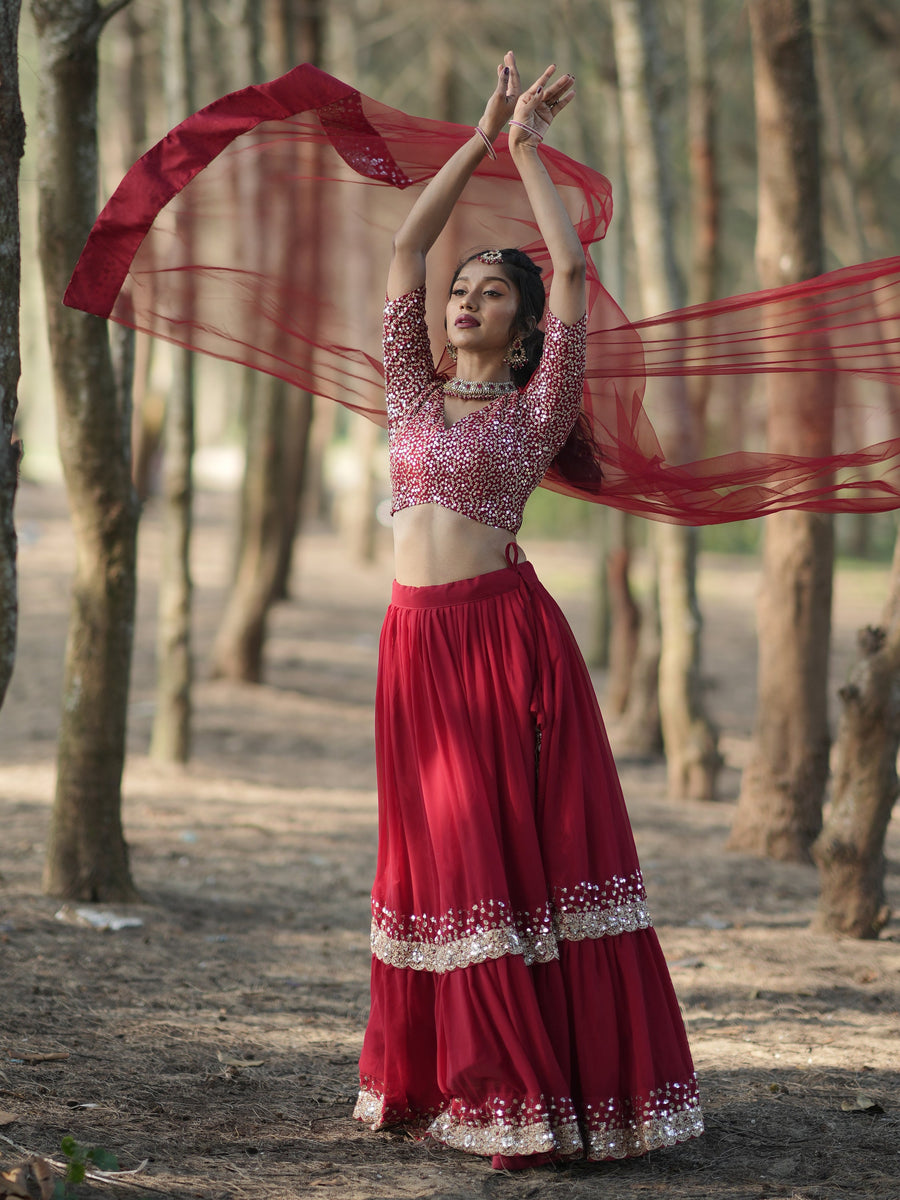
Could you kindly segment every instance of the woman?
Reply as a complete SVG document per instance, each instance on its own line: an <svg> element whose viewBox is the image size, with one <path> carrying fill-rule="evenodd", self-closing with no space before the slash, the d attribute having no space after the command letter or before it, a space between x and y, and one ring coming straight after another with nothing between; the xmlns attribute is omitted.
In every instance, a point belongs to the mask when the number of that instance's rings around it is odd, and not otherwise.
<svg viewBox="0 0 900 1200"><path fill-rule="evenodd" d="M384 355L393 490L396 580L382 635L376 717L380 819L378 867L373 894L372 1010L364 1044L357 1116L375 1127L403 1124L457 1148L491 1156L496 1167L522 1167L549 1159L621 1157L684 1139L702 1131L696 1082L678 1009L650 921L630 828L589 676L567 625L514 542L525 501L553 461L585 461L585 440L576 427L583 388L585 341L585 261L582 247L539 155L543 134L574 97L574 79L549 68L522 93L513 53L507 53L479 126L425 188L395 237L387 288ZM447 382L435 372L424 316L425 259L472 174L508 120L510 150L553 265L543 338L543 289L536 266L518 251L492 249L468 255L454 276L446 308L447 340L457 377Z"/></svg>

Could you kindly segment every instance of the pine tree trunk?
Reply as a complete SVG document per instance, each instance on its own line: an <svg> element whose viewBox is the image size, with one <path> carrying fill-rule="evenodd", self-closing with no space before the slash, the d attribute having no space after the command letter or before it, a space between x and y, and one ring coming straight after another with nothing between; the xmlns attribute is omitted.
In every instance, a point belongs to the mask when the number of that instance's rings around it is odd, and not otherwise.
<svg viewBox="0 0 900 1200"><path fill-rule="evenodd" d="M756 730L750 760L744 775L729 848L791 861L810 861L810 847L821 827L821 810L828 769L829 743L827 685L833 563L833 519L828 515L787 512L766 518L762 578L758 606L759 658ZM813 63L808 0L753 0L749 7L752 28L758 145L766 150L760 155L757 263L761 286L774 287L812 277L822 270L817 94ZM781 375L768 379L768 448L771 453L828 455L832 444L833 395L819 377L813 386L801 375Z"/></svg>
<svg viewBox="0 0 900 1200"><path fill-rule="evenodd" d="M636 245L641 306L646 313L670 311L683 304L683 290L675 263L668 176L658 115L652 102L656 35L654 9L640 0L611 0L613 35L620 86L631 213ZM682 527L661 524L654 528L653 538L658 561L660 640L658 700L670 795L712 800L721 760L717 750L717 735L703 708L700 677L700 645L701 623L696 594L696 532ZM682 381L672 380L667 384L680 390L678 426L658 431L669 461L685 461L692 456L694 436L687 390ZM648 720L653 709L638 685L653 686L652 668L647 664L632 688L632 704ZM639 732L639 724L633 718L625 721L633 736ZM642 636L651 634L650 620L644 618ZM655 731L647 729L647 745L655 741Z"/></svg>
<svg viewBox="0 0 900 1200"><path fill-rule="evenodd" d="M253 402L246 407L247 437L235 579L213 650L213 675L248 682L260 682L263 676L263 651L270 607L287 595L302 496L313 401L308 394L292 390L281 379L264 376L247 384ZM257 218L253 237L264 238L272 253L288 259L303 278L315 278L318 266L318 195L311 187L295 209L289 210L283 198L262 192L253 177L240 177L236 186L253 189ZM311 62L321 57L322 13L319 0L314 1L294 20L282 4L275 16L284 35L296 38ZM254 77L263 72L260 8L247 0L239 0L249 73ZM310 344L315 340L314 330L308 329ZM280 47L283 54L290 55L291 47Z"/></svg>
<svg viewBox="0 0 900 1200"><path fill-rule="evenodd" d="M605 671L610 665L611 598L609 589L610 537L611 531L610 510L600 505L594 507L589 517L590 525L590 540L595 554L591 597L589 647L586 656L589 666Z"/></svg>
<svg viewBox="0 0 900 1200"><path fill-rule="evenodd" d="M688 298L691 305L705 304L715 298L719 259L719 193L717 177L715 130L715 92L709 46L710 0L685 0L685 38L688 84L688 148L691 201L691 258L688 285ZM705 428L708 401L714 378L708 374L689 377L688 388L692 419L698 431ZM702 339L704 332L702 324L697 326L696 335Z"/></svg>
<svg viewBox="0 0 900 1200"><path fill-rule="evenodd" d="M641 612L632 595L629 577L631 558L631 518L626 513L610 509L607 514L607 527L610 533L607 560L608 590L610 609L609 662L608 682L605 703L613 715L621 716L627 711L634 667L637 658L640 639ZM658 725L658 718L651 725Z"/></svg>
<svg viewBox="0 0 900 1200"><path fill-rule="evenodd" d="M105 21L124 4L97 5L96 0L33 0L32 9L39 38L41 92L38 118L39 240L55 388L60 448L74 530L76 563L64 675L64 690L58 748L58 779L49 833L44 885L51 894L81 900L124 901L138 899L131 879L121 822L121 788L135 604L135 548L138 511L130 475L130 412L122 410L104 321L63 307L60 298L94 219L97 173L96 105L97 97L97 42Z"/></svg>
<svg viewBox="0 0 900 1200"><path fill-rule="evenodd" d="M188 350L173 346L173 378L166 401L163 428L162 551L158 598L156 707L150 746L151 757L162 761L184 763L190 758L192 709L191 696L193 673L191 642L192 585L190 563L193 509L192 465L194 449L194 355ZM168 0L166 10L166 34L165 87L169 125L175 125L194 110L191 0ZM182 241L191 236L185 229L180 235Z"/></svg>
<svg viewBox="0 0 900 1200"><path fill-rule="evenodd" d="M827 819L811 850L819 869L820 895L814 929L859 938L875 938L891 917L885 894L885 837L898 791L897 758L900 747L900 539L898 535L887 601L880 628L862 630L859 635L860 657L840 695L842 710L836 743L833 795Z"/></svg>
<svg viewBox="0 0 900 1200"><path fill-rule="evenodd" d="M290 580L307 483L310 437L313 416L314 398L310 393L294 390L288 394L285 435L288 444L284 470L282 511L283 519L280 527L278 565L273 588L273 601L287 599L290 593ZM279 71L288 71L298 62L322 63L325 15L321 0L307 0L301 5L295 0L280 0L271 13L277 32L274 40L281 52L276 64ZM293 250L304 271L315 272L318 268L316 251L307 247L305 259L300 244ZM315 195L310 198L312 207L309 216L315 222Z"/></svg>
<svg viewBox="0 0 900 1200"><path fill-rule="evenodd" d="M288 385L274 377L264 376L257 383L253 404L247 412L247 454L242 492L243 536L234 581L213 649L213 676L239 681L257 683L263 679L263 652L269 612L271 608L281 554L282 495L285 449L285 410Z"/></svg>
<svg viewBox="0 0 900 1200"><path fill-rule="evenodd" d="M18 195L19 168L24 149L25 128L19 93L17 46L20 0L10 0L0 11L0 708L3 703L13 670L17 636L18 601L16 560L17 550L14 511L20 446L13 438L20 370L19 317L21 264Z"/></svg>

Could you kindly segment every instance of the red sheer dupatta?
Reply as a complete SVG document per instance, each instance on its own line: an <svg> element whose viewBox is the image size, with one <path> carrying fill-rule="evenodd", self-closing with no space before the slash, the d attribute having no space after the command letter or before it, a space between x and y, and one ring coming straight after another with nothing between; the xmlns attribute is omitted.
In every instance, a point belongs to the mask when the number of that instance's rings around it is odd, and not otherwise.
<svg viewBox="0 0 900 1200"><path fill-rule="evenodd" d="M426 182L471 133L469 128L411 117L381 104L307 64L270 83L230 94L187 119L134 164L98 219L66 292L65 303L204 352L266 371L383 423L380 311L392 235L412 203L412 190ZM631 324L604 289L589 256L588 364L584 403L603 453L603 481L578 485L548 475L547 486L659 519L696 524L742 519L791 507L875 512L900 506L900 257L845 269L793 287L743 296ZM441 335L445 291L453 265L469 247L519 245L550 271L548 259L502 135L496 161L483 161L429 259L429 327ZM603 236L611 216L610 185L600 174L545 146L541 152L586 249ZM773 449L772 423L801 394L805 422L817 436ZM765 379L780 381L787 374L797 381L775 405L767 403ZM710 394L700 401L694 381L713 378Z"/></svg>

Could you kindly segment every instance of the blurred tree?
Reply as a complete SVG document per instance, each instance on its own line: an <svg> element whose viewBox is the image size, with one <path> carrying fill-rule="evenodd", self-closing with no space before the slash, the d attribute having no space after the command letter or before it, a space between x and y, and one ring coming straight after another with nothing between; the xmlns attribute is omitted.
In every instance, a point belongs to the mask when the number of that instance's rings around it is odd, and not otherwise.
<svg viewBox="0 0 900 1200"><path fill-rule="evenodd" d="M898 535L885 607L880 627L861 630L859 637L860 656L840 694L842 712L835 747L835 767L832 800L823 826L811 850L819 869L820 893L815 926L820 931L862 938L875 938L890 918L885 892L885 837L898 790L897 758L900 747L900 539Z"/></svg>
<svg viewBox="0 0 900 1200"><path fill-rule="evenodd" d="M244 405L247 439L239 521L239 543L233 584L213 648L213 671L215 676L258 683L263 675L263 652L269 613L274 602L285 595L297 526L312 411L312 398L274 377L246 374ZM309 233L316 228L317 196L308 188L303 212L276 211L278 197L258 196L261 226L256 236L264 236L279 247L278 251L294 262L299 278L314 279L317 269L317 239ZM321 0L301 5L295 0L278 0L274 23L281 39L277 69L286 69L298 61L321 62L324 18ZM247 0L242 10L250 78L259 78L267 72L261 58L263 9Z"/></svg>
<svg viewBox="0 0 900 1200"><path fill-rule="evenodd" d="M729 843L730 848L792 861L810 861L810 847L819 832L830 747L827 704L833 561L833 518L829 515L790 511L768 517L765 522L762 579L758 604L759 657L756 729ZM751 0L749 7L753 44L759 172L757 263L760 285L769 288L800 281L822 273L818 104L808 0ZM770 453L828 455L832 444L833 396L818 375L812 383L803 375L779 374L768 377L767 445Z"/></svg>
<svg viewBox="0 0 900 1200"><path fill-rule="evenodd" d="M19 92L17 42L21 0L10 0L0 10L0 708L3 703L14 665L17 634L18 599L16 562L17 548L14 514L20 444L13 440L20 366L19 319L21 263L18 188L20 160L24 152L25 127Z"/></svg>
<svg viewBox="0 0 900 1200"><path fill-rule="evenodd" d="M823 169L823 229L827 231L826 239L842 264L866 262L871 256L846 147L844 107L839 93L833 48L839 29L833 18L833 0L811 0L815 72L820 96ZM852 529L851 554L864 558L869 556L873 522L871 513L855 513L847 517ZM866 382L850 380L844 385L852 388L866 387Z"/></svg>
<svg viewBox="0 0 900 1200"><path fill-rule="evenodd" d="M47 892L76 900L136 900L121 823L121 788L135 605L135 547L138 511L130 470L130 419L126 391L116 384L106 322L62 306L61 297L96 215L98 42L105 23L129 1L113 0L103 7L95 0L31 0L39 42L39 241L56 396L59 443L74 530L76 558L57 758L57 786L50 825L44 883Z"/></svg>
<svg viewBox="0 0 900 1200"><path fill-rule="evenodd" d="M181 347L171 347L172 378L165 404L163 425L162 520L162 547L158 594L156 703L150 748L151 757L164 761L186 763L190 757L192 708L191 593L190 551L192 530L195 381L194 353ZM194 111L196 100L193 85L194 66L192 0L165 0L164 77L168 126L174 126ZM190 242L192 229L180 229L180 237Z"/></svg>
<svg viewBox="0 0 900 1200"><path fill-rule="evenodd" d="M657 674L658 706L671 796L713 799L720 762L715 731L703 709L700 674L700 617L696 594L697 531L660 523L652 533L658 573L657 598L660 628L658 673L648 659L631 690L626 720L629 749L652 749L655 743L653 685ZM642 310L646 315L679 309L684 302L683 287L675 260L669 161L664 151L653 85L657 34L654 8L640 0L610 0L622 111L631 216L635 237L637 272ZM683 390L679 426L657 430L670 461L690 461L696 454L698 439L683 381L671 380L668 385ZM652 648L653 617L643 621L642 634L645 646L639 658Z"/></svg>

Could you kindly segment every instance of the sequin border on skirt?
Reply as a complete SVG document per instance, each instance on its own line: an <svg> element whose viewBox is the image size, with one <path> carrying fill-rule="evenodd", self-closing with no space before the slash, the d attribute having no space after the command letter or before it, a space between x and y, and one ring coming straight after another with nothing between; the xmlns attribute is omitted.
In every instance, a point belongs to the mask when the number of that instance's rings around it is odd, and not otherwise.
<svg viewBox="0 0 900 1200"><path fill-rule="evenodd" d="M467 909L451 909L439 915L396 913L372 898L371 953L380 961L393 967L444 973L510 954L521 955L527 965L559 959L558 942L610 936L652 927L641 874L637 870L627 877L615 876L601 885L587 882L554 890L551 901L533 912L515 912L502 900L485 899Z"/></svg>
<svg viewBox="0 0 900 1200"><path fill-rule="evenodd" d="M597 1103L583 1103L579 1112L570 1098L544 1098L516 1101L495 1097L478 1106L469 1106L456 1098L438 1111L400 1112L388 1107L374 1080L364 1079L353 1116L376 1130L401 1123L419 1136L426 1136L463 1151L486 1156L549 1153L558 1158L585 1158L596 1161L636 1156L681 1142L704 1132L696 1075L685 1082L669 1083L624 1103L615 1099Z"/></svg>

